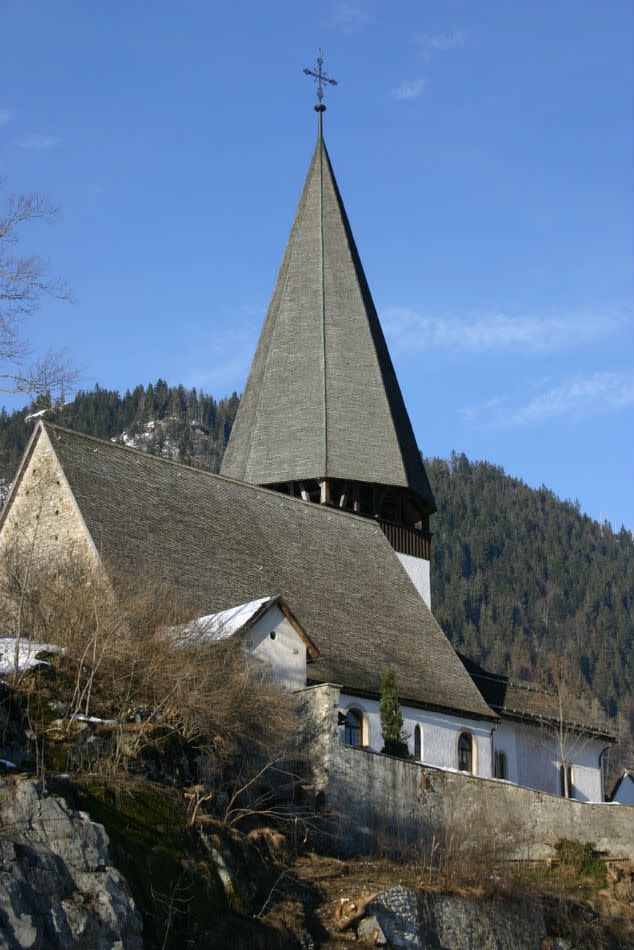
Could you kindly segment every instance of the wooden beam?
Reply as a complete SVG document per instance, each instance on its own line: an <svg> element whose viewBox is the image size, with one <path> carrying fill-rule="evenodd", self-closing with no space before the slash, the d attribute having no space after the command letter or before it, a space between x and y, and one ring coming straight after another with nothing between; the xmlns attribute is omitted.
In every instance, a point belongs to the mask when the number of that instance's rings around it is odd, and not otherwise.
<svg viewBox="0 0 634 950"><path fill-rule="evenodd" d="M319 481L320 489L320 504L329 504L331 498L330 487L330 483L328 479L324 479Z"/></svg>

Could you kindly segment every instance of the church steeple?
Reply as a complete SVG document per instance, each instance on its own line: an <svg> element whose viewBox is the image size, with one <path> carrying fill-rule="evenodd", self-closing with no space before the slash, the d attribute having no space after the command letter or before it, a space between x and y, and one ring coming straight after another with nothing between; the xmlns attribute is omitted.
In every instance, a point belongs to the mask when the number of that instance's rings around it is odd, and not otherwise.
<svg viewBox="0 0 634 950"><path fill-rule="evenodd" d="M222 466L223 474L378 518L395 548L408 555L429 559L429 516L436 507L324 142L322 120L324 105L318 102L319 126L317 140L292 229Z"/></svg>

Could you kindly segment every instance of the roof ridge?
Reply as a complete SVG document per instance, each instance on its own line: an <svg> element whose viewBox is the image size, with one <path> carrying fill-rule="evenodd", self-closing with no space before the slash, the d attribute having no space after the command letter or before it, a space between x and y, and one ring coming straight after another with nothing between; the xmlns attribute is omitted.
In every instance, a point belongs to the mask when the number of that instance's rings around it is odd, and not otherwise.
<svg viewBox="0 0 634 950"><path fill-rule="evenodd" d="M545 688L539 684L534 682L520 679L515 679L506 674L496 673L488 671L477 671L469 674L473 677L484 679L490 679L510 685L517 686L528 691L541 692L546 692Z"/></svg>
<svg viewBox="0 0 634 950"><path fill-rule="evenodd" d="M283 502L302 506L313 512L320 512L320 516L336 514L337 517L345 517L353 519L355 523L376 529L385 537L379 526L374 519L348 510L304 500L300 497L288 495L271 488L193 466L189 464L149 453L141 449L77 431L54 423L39 420L38 425L45 430L53 430L68 435L93 442L113 450L120 450L155 463L174 466L199 475L242 486L252 492L270 494Z"/></svg>

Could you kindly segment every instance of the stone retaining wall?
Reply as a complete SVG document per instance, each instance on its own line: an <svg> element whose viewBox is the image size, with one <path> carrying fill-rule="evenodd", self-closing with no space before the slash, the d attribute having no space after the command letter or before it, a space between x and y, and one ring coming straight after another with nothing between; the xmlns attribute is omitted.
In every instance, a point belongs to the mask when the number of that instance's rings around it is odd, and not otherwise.
<svg viewBox="0 0 634 950"><path fill-rule="evenodd" d="M307 728L305 740L312 762L316 802L330 812L341 853L368 852L383 848L400 851L413 847L432 848L436 842L456 850L473 847L486 848L493 854L516 859L539 859L551 856L554 843L561 837L593 843L600 851L634 860L634 806L581 803L504 782L435 768L342 745L339 741L337 718L339 691L337 686L325 685L303 691Z"/></svg>

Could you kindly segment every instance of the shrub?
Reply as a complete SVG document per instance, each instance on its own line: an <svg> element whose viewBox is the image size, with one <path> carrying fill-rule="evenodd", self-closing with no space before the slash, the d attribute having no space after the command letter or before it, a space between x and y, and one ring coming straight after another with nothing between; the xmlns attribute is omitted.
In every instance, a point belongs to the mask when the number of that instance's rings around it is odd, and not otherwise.
<svg viewBox="0 0 634 950"><path fill-rule="evenodd" d="M383 753L409 759L409 751L407 743L408 736L403 731L403 719L399 704L395 673L390 665L382 677L381 685L380 718L382 734L384 745L382 751Z"/></svg>
<svg viewBox="0 0 634 950"><path fill-rule="evenodd" d="M271 788L290 784L290 762L296 760L296 700L265 673L247 668L239 643L230 640L219 643L194 641L187 623L197 614L181 603L175 594L147 582L143 587L122 581L110 583L101 571L88 571L70 560L23 570L14 557L11 574L0 591L5 624L20 618L14 633L24 641L48 643L64 649L64 656L38 674L22 680L24 689L34 690L48 678L48 699L68 710L60 728L66 745L71 740L72 724L77 714L101 716L113 720L111 742L105 736L89 748L104 759L103 768L126 768L129 761L139 760L145 749L163 747L170 759L170 736L193 747L192 762L199 758L198 774L205 787L205 800L213 800L216 812L229 822L271 806ZM50 696L52 685L59 692Z"/></svg>
<svg viewBox="0 0 634 950"><path fill-rule="evenodd" d="M592 878L603 887L607 884L607 866L595 850L593 843L587 842L583 844L579 841L566 839L559 839L555 846L556 859L560 865L571 868L578 877L585 878Z"/></svg>

